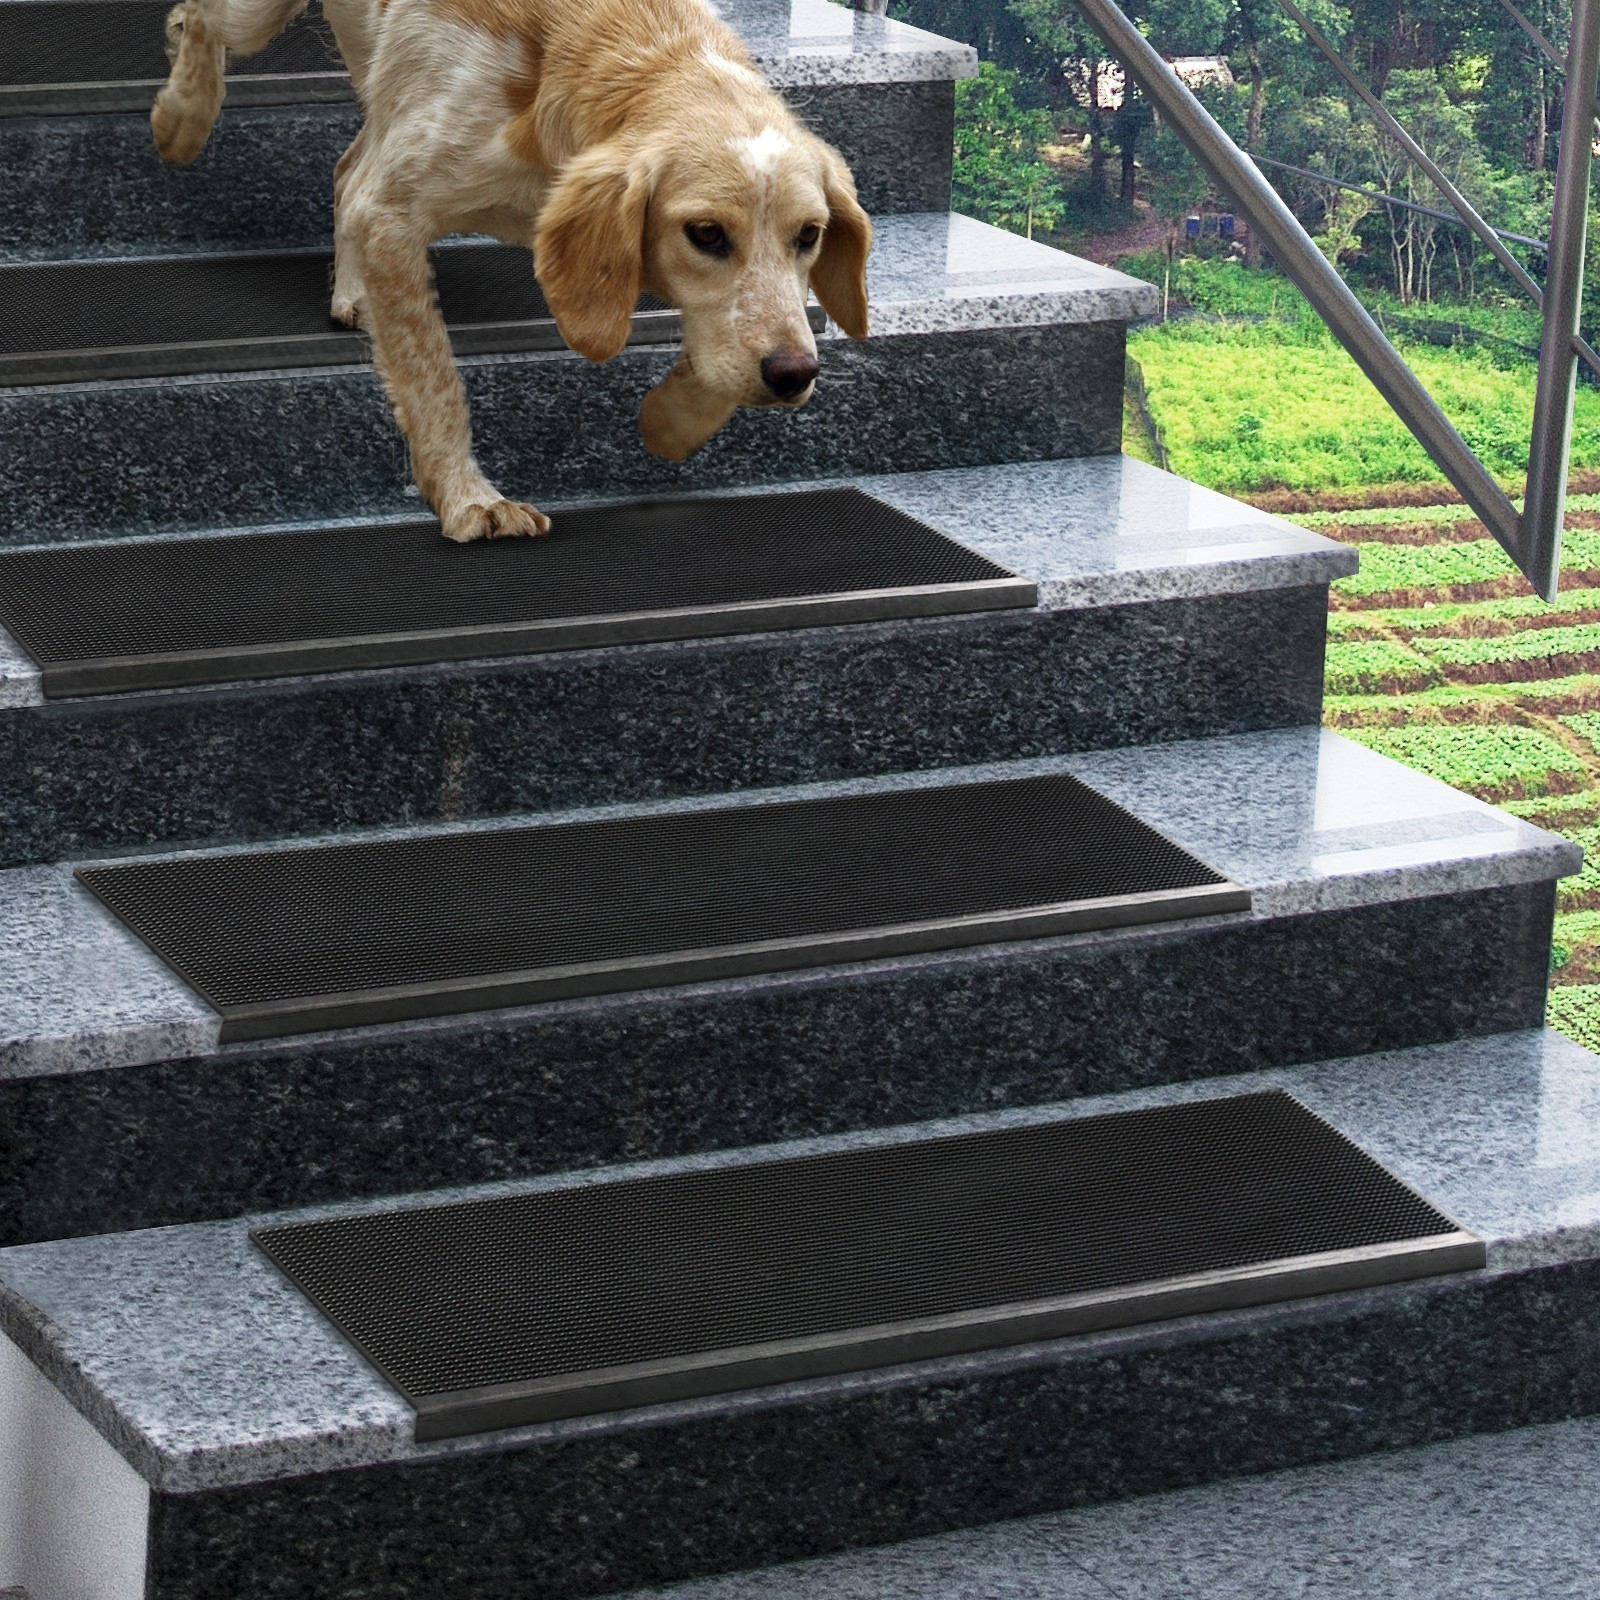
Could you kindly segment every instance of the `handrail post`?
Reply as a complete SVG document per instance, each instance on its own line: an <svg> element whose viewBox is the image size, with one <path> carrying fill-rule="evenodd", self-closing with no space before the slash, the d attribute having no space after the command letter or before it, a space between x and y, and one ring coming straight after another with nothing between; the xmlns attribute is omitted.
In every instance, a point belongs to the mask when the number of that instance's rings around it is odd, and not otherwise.
<svg viewBox="0 0 1600 1600"><path fill-rule="evenodd" d="M1566 88L1543 308L1544 313L1523 519L1524 543L1531 546L1533 570L1549 575L1547 585L1536 583L1546 599L1555 599L1569 462L1575 378L1574 339L1578 335L1588 212L1592 133L1591 112L1593 89L1600 71L1600 0L1574 0L1572 29L1567 60Z"/></svg>

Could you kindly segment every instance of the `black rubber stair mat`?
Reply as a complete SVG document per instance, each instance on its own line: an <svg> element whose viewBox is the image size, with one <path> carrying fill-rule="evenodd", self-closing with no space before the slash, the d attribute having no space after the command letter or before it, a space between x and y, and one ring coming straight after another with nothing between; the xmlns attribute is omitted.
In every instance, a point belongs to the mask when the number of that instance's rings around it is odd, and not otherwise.
<svg viewBox="0 0 1600 1600"><path fill-rule="evenodd" d="M1030 606L1037 602L1035 585L858 489L840 489L653 502L556 512L549 537L456 545L425 524L50 546L0 553L0 621L39 665L46 697L98 694L307 673Z"/></svg>
<svg viewBox="0 0 1600 1600"><path fill-rule="evenodd" d="M1069 774L1048 775L575 820L81 867L76 876L221 1013L223 1042L812 966L1249 908L1249 893Z"/></svg>
<svg viewBox="0 0 1600 1600"><path fill-rule="evenodd" d="M254 1230L251 1239L416 1409L419 1440L717 1393L1483 1266L1485 1246L1290 1095L1278 1090L1024 1126L762 1160Z"/></svg>
<svg viewBox="0 0 1600 1600"><path fill-rule="evenodd" d="M76 111L147 111L170 66L165 53L165 20L173 0L5 0L0 19L0 115L66 114ZM229 61L227 106L354 99L353 90L330 29L315 4L258 54Z"/></svg>
<svg viewBox="0 0 1600 1600"><path fill-rule="evenodd" d="M358 363L367 360L370 347L364 333L335 324L330 317L332 250L315 248L289 251L83 260L0 265L0 385L31 385ZM456 355L566 349L537 284L530 250L496 243L462 242L436 246L432 254L441 307ZM666 342L681 336L680 313L645 295L633 316L629 342ZM812 325L823 327L825 314L811 306Z"/></svg>

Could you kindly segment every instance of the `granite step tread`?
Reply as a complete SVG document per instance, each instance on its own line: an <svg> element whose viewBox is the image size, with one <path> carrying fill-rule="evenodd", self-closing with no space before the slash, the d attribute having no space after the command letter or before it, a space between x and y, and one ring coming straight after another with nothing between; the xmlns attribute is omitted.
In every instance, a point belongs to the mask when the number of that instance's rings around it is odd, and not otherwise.
<svg viewBox="0 0 1600 1600"><path fill-rule="evenodd" d="M1040 611L1067 611L1324 584L1354 572L1358 558L1351 548L1128 457L1112 456L839 479L818 479L706 492L712 502L731 496L841 487L847 483L903 511L1037 584ZM38 669L20 645L0 628L0 709L44 704ZM605 500L550 504L552 514ZM249 530L224 530L189 537L226 537ZM386 669L391 678L408 669Z"/></svg>
<svg viewBox="0 0 1600 1600"><path fill-rule="evenodd" d="M621 815L887 788L1041 772L1070 771L1251 892L1252 911L1189 921L1172 939L1230 920L1253 922L1545 882L1578 870L1579 848L1331 733L1306 728L1001 764L591 810L583 815ZM102 1070L181 1057L213 1057L242 1047L220 1047L218 1016L75 883L68 865L0 872L0 945L7 957L0 983L0 1079ZM944 952L819 969L813 974L727 980L670 991L736 1002L772 986L822 982L842 972L905 976L952 958ZM1116 930L992 947L1001 953L1123 943L1154 937L1149 930ZM618 1001L568 1001L493 1013L497 1019L542 1015ZM462 824L477 827L553 820L563 813ZM381 829L342 837L414 836L437 829ZM389 1037L380 1027L348 1031L356 1039Z"/></svg>
<svg viewBox="0 0 1600 1600"><path fill-rule="evenodd" d="M412 1411L248 1243L247 1227L415 1203L419 1197L0 1249L0 1328L157 1490L184 1494L353 1468L560 1447L569 1441L694 1427L709 1416L741 1416L759 1430L763 1412L856 1404L872 1393L1002 1381L1006 1373L1051 1369L1065 1382L1121 1351L1202 1340L1248 1345L1267 1327L1360 1317L1364 1308L1420 1297L1480 1295L1497 1280L1583 1262L1600 1252L1600 1060L1551 1032L1532 1032L1166 1087L783 1146L791 1154L1277 1088L1288 1090L1489 1244L1487 1268L1411 1285L1315 1297L1287 1306L1216 1314L716 1397L429 1443L414 1441ZM435 1199L604 1182L624 1174L738 1163L749 1155L725 1153L430 1195ZM1507 1387L1523 1381L1514 1368L1502 1376Z"/></svg>
<svg viewBox="0 0 1600 1600"><path fill-rule="evenodd" d="M1153 312L1158 294L1153 285L955 212L923 212L879 216L868 266L871 337L1124 320ZM188 258L154 255L0 264L0 302L11 279L28 294L29 315L0 338L0 362L40 351L87 349L107 343L161 347L177 342L184 322L166 304L151 309L149 338L124 329L115 339L96 323L106 318L106 303L128 298L134 323L139 299L155 291L196 301L193 337L202 343L222 340L230 295L239 299L240 338L289 341L318 331L332 340L344 333L335 323L312 329L303 279L308 270L331 271L332 251L243 249ZM468 355L525 353L510 339L519 315L529 328L547 318L532 282L532 253L476 236L454 236L436 247L446 311L459 299L463 329L489 323L504 333L503 345L486 344ZM70 317L46 303L53 272L65 294L92 284L97 304ZM72 391L170 382L191 373L161 373L154 377L80 378L56 386ZM510 275L519 256L529 279L526 304L513 303ZM0 397L38 387L17 374L0 384ZM280 283L281 315L261 303L268 283ZM359 355L325 362L330 369L362 366ZM300 371L288 346L276 368ZM659 344L677 336L675 331L646 340ZM36 323L40 337L30 344L27 331ZM563 348L564 359L582 361Z"/></svg>
<svg viewBox="0 0 1600 1600"><path fill-rule="evenodd" d="M138 88L127 111L75 116L6 116L7 91L0 89L0 160L8 179L0 194L0 262L88 260L126 256L181 256L248 249L331 248L333 236L332 173L361 124L354 102L252 107L252 94L281 92L281 79L230 77L227 102L206 147L192 167L175 169L162 162L152 143L149 118L155 86ZM838 149L851 169L862 205L875 215L949 210L951 202L955 83L948 80L875 82L838 81L782 87L778 92L805 125ZM336 95L349 93L343 74L322 81ZM104 94L104 87L88 86L91 99Z"/></svg>
<svg viewBox="0 0 1600 1600"><path fill-rule="evenodd" d="M1179 1600L1241 1600L1244 1596L1313 1595L1320 1600L1441 1600L1494 1595L1526 1600L1583 1600L1595 1592L1589 1527L1600 1470L1600 1418L1585 1417L1281 1472L962 1531L805 1562L632 1592L615 1600Z"/></svg>
<svg viewBox="0 0 1600 1600"><path fill-rule="evenodd" d="M0 302L8 308L8 324L0 333L0 387L362 363L370 348L363 333L333 323L328 309L335 262L331 248L0 264ZM479 240L452 240L435 247L433 258L439 300L456 355L564 349L563 339L534 279L526 249ZM681 317L647 296L633 314L628 343L667 344L681 338ZM809 314L816 332L827 326L819 306Z"/></svg>
<svg viewBox="0 0 1600 1600"><path fill-rule="evenodd" d="M859 343L829 332L819 340L822 374L815 397L798 412L745 410L686 463L663 462L644 451L636 424L640 400L677 359L671 346L634 345L598 368L566 350L466 356L458 363L471 401L476 456L502 492L543 502L577 498L602 483L614 499L728 485L1109 454L1120 448L1125 322L1154 308L1154 287L956 214L885 216L869 266L872 336ZM419 509L403 443L371 364L0 388L0 488L9 508L3 542L10 545L310 521L400 517Z"/></svg>
<svg viewBox="0 0 1600 1600"><path fill-rule="evenodd" d="M0 116L143 109L167 73L162 27L168 6L163 0L0 0L7 49L0 55ZM718 15L741 36L768 80L778 87L818 87L832 84L918 82L968 78L977 72L976 50L900 22L819 0L719 0ZM294 22L267 49L229 69L230 103L261 105L352 97L348 78L319 10Z"/></svg>

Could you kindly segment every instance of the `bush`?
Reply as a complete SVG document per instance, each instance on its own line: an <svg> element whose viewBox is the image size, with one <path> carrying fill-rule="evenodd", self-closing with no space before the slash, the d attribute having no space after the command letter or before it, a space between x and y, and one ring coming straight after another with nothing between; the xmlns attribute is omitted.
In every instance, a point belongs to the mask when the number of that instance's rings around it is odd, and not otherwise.
<svg viewBox="0 0 1600 1600"><path fill-rule="evenodd" d="M1439 683L1439 670L1399 643L1379 639L1344 643L1332 642L1327 647L1325 662L1325 691L1333 695L1413 690Z"/></svg>
<svg viewBox="0 0 1600 1600"><path fill-rule="evenodd" d="M1066 210L1059 173L1040 156L1039 147L1055 137L1050 113L1018 105L1019 74L982 61L978 77L957 83L954 188L954 207L992 224L1032 236L1035 229L1049 232L1059 226Z"/></svg>
<svg viewBox="0 0 1600 1600"><path fill-rule="evenodd" d="M1600 624L1590 623L1567 627L1534 629L1491 637L1426 637L1415 640L1416 650L1430 660L1450 669L1454 679L1508 681L1528 677L1576 671L1591 663L1600 649Z"/></svg>
<svg viewBox="0 0 1600 1600"><path fill-rule="evenodd" d="M1600 1053L1600 985L1571 985L1554 988L1550 993L1547 1015L1549 1025L1591 1052Z"/></svg>
<svg viewBox="0 0 1600 1600"><path fill-rule="evenodd" d="M1187 321L1136 330L1129 343L1144 372L1149 406L1175 472L1230 493L1280 487L1310 491L1388 483L1443 483L1443 475L1320 322L1309 314L1304 318L1220 325ZM1406 359L1493 475L1511 480L1526 472L1535 376L1532 365L1506 371L1479 349L1442 350L1409 344ZM1572 467L1600 466L1600 391L1584 387L1576 395ZM1241 437L1240 418L1260 418L1260 429L1249 423ZM1235 268L1241 283L1253 275Z"/></svg>

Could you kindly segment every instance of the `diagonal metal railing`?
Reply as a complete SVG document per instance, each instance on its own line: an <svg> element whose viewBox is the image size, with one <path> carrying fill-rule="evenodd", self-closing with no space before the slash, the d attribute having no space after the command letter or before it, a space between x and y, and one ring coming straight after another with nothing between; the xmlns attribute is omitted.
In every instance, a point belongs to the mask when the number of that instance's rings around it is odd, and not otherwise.
<svg viewBox="0 0 1600 1600"><path fill-rule="evenodd" d="M1483 219L1401 128L1401 142L1503 265L1540 299L1543 321L1524 504L1520 513L1249 157L1232 141L1113 0L1073 0L1081 13L1215 184L1226 195L1443 473L1545 599L1555 599L1570 450L1591 158L1592 92L1567 93L1561 132L1546 282L1541 292ZM1573 26L1564 66L1568 84L1591 89L1600 75L1600 0L1574 0ZM1393 137L1398 126L1382 107L1381 123ZM1309 29L1290 0L1280 2ZM1359 88L1369 108L1382 104ZM1595 352L1581 345L1586 361Z"/></svg>
<svg viewBox="0 0 1600 1600"><path fill-rule="evenodd" d="M1581 336L1579 325L1594 122L1600 104L1593 93L1600 74L1600 0L1575 0L1569 46L1563 59L1511 0L1499 1L1567 79L1545 283L1542 289L1506 246L1507 236L1490 225L1291 0L1278 1L1382 127L1446 198L1454 212L1542 311L1542 330L1523 509L1519 512L1252 160L1223 130L1114 0L1072 0L1083 17L1302 293L1449 481L1489 529L1543 598L1553 601L1557 590L1578 359L1600 374L1600 356ZM853 0L858 9L882 13L885 0Z"/></svg>

